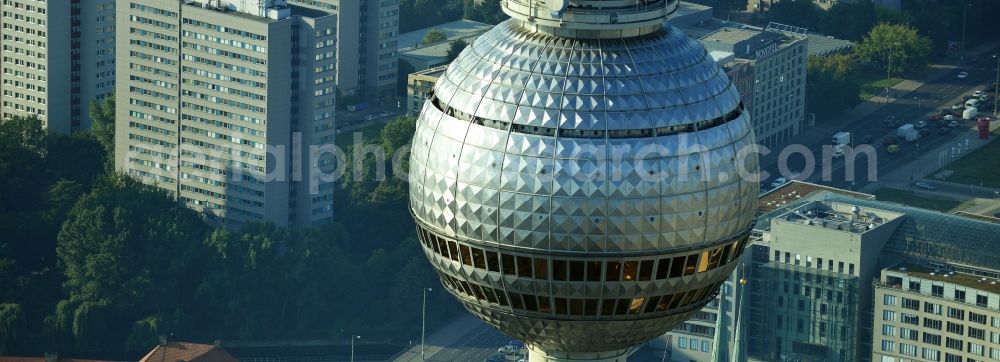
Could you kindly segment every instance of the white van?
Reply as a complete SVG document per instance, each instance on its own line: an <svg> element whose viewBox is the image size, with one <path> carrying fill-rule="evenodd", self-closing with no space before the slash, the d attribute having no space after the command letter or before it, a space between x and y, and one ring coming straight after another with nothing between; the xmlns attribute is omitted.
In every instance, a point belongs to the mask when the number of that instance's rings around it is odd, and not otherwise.
<svg viewBox="0 0 1000 362"><path fill-rule="evenodd" d="M973 108L978 106L979 100L974 98L966 101L965 106L967 108Z"/></svg>

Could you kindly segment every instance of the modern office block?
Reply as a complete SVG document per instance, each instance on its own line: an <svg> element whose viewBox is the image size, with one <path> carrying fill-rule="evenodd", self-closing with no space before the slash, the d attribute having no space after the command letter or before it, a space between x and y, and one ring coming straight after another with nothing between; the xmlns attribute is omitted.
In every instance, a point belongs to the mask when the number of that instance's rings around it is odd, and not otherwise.
<svg viewBox="0 0 1000 362"><path fill-rule="evenodd" d="M332 56L337 17L325 12L272 1L245 8L215 1L132 0L119 3L118 74L116 109L116 168L171 191L179 200L213 220L226 225L250 222L271 222L281 226L306 226L326 222L332 215L333 182L322 177L333 168L332 153L318 146L333 142L334 134L336 60Z"/></svg>
<svg viewBox="0 0 1000 362"><path fill-rule="evenodd" d="M0 119L18 115L37 115L47 128L64 133L90 128L89 107L91 100L100 100L114 91L115 69L115 0L72 0L56 1L34 0L3 0L0 4L0 37L2 45L2 59L0 63Z"/></svg>
<svg viewBox="0 0 1000 362"><path fill-rule="evenodd" d="M938 262L930 260L912 259L883 269L880 277L875 284L875 300L872 361L886 362L905 361L935 361L954 362L1000 360L1000 269L998 265L984 266Z"/></svg>
<svg viewBox="0 0 1000 362"><path fill-rule="evenodd" d="M396 104L396 88L399 76L407 76L398 74L399 0L290 0L291 3L324 10L335 15L337 20L335 49L330 50L337 61L336 82L341 95L355 102L366 102L378 104Z"/></svg>

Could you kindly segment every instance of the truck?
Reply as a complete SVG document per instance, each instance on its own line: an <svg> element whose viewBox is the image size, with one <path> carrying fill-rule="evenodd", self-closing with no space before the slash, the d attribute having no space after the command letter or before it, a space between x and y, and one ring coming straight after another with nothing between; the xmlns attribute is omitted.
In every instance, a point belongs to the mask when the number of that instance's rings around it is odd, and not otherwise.
<svg viewBox="0 0 1000 362"><path fill-rule="evenodd" d="M851 145L851 132L839 132L834 134L832 140L833 138L833 146L842 145Z"/></svg>
<svg viewBox="0 0 1000 362"><path fill-rule="evenodd" d="M906 138L906 135L912 132L916 132L914 125L912 124L904 124L897 129L896 136L900 138Z"/></svg>
<svg viewBox="0 0 1000 362"><path fill-rule="evenodd" d="M963 113L962 118L968 120L975 120L978 115L979 114L977 108L973 107L969 107L971 108L966 108Z"/></svg>

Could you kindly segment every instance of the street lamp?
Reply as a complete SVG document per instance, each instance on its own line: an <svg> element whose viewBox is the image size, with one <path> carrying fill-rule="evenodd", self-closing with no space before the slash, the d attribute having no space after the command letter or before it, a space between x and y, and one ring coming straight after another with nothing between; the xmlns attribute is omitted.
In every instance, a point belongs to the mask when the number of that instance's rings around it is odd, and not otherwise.
<svg viewBox="0 0 1000 362"><path fill-rule="evenodd" d="M997 91L1000 90L1000 55L994 54L993 58L997 59L996 80L994 86L995 86L994 97L994 119L996 119L998 115L997 105L998 101L995 97L1000 96L1000 93Z"/></svg>
<svg viewBox="0 0 1000 362"><path fill-rule="evenodd" d="M351 335L351 350L350 361L353 362L354 362L354 349L355 339L361 339L361 336L357 335Z"/></svg>
<svg viewBox="0 0 1000 362"><path fill-rule="evenodd" d="M964 50L966 38L966 29L967 9L972 6L972 3L967 3L963 8L963 18L962 35L962 39L960 47L959 58L959 62L960 66L964 58Z"/></svg>
<svg viewBox="0 0 1000 362"><path fill-rule="evenodd" d="M425 340L426 318L426 299L427 293L433 290L430 288L423 288L423 295L422 318L421 341L421 360L425 360Z"/></svg>

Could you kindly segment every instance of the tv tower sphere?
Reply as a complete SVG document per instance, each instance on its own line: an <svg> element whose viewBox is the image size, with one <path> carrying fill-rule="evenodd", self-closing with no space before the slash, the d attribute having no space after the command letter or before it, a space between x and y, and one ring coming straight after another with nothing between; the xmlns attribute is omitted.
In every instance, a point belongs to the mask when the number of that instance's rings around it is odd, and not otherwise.
<svg viewBox="0 0 1000 362"><path fill-rule="evenodd" d="M676 9L679 0L504 0L502 9L512 17L478 38L454 60L436 84L419 117L413 143L410 167L410 206L424 250L447 290L475 315L510 336L527 342L530 361L624 361L633 347L668 332L714 298L746 246L756 210L758 183L744 175L757 173L757 154L747 151L755 142L749 119L734 85L699 43L664 22Z"/></svg>

